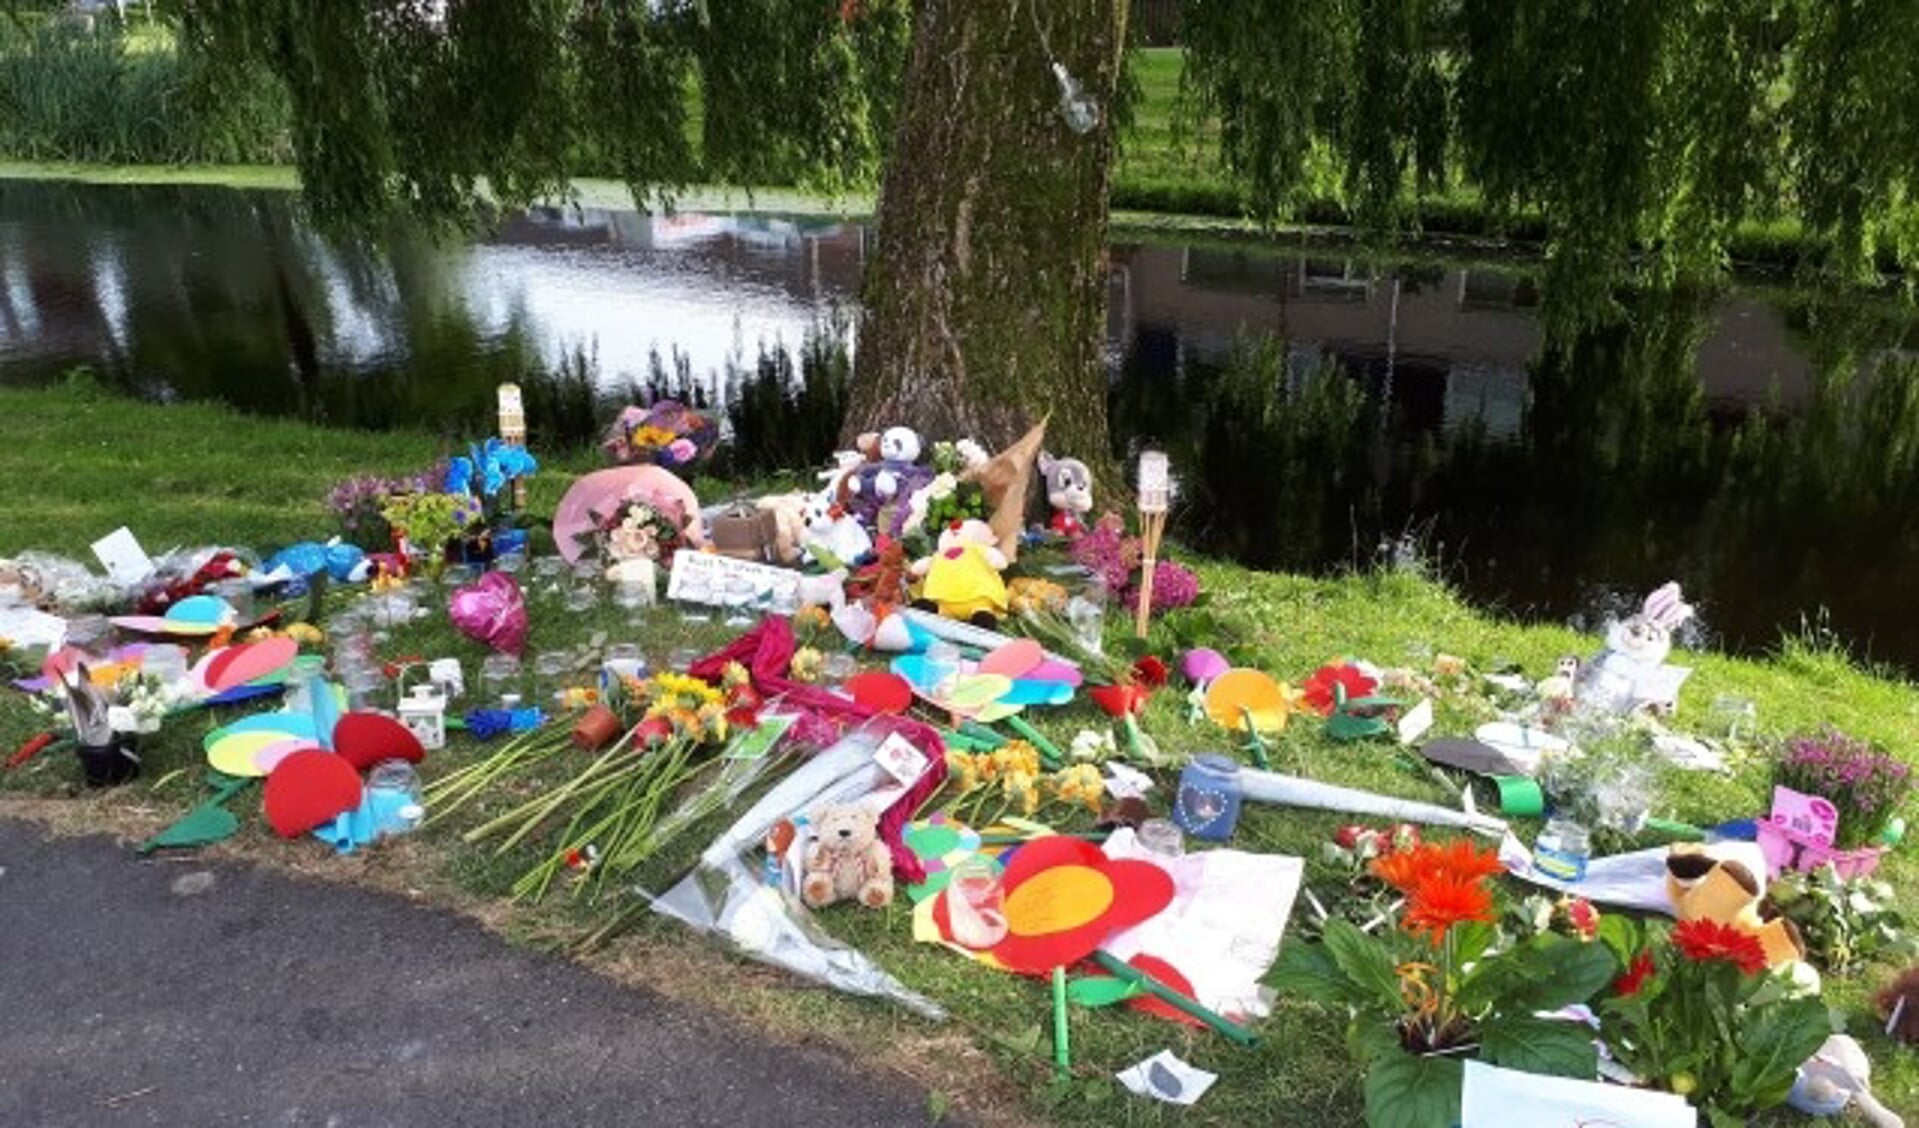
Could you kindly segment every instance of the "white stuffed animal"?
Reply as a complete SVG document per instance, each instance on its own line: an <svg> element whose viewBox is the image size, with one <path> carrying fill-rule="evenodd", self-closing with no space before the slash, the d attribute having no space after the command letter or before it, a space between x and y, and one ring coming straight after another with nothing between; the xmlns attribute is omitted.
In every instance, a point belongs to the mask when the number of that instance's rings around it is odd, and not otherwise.
<svg viewBox="0 0 1919 1128"><path fill-rule="evenodd" d="M838 563L851 566L865 562L873 553L874 545L871 535L859 521L832 501L829 494L810 496L804 507L806 557L812 560L816 548L830 556Z"/></svg>
<svg viewBox="0 0 1919 1128"><path fill-rule="evenodd" d="M1578 697L1581 703L1621 713L1646 708L1669 710L1676 705L1677 691L1691 670L1665 664L1672 648L1672 633L1693 616L1694 608L1684 602L1679 584L1671 581L1648 595L1640 612L1609 625L1605 649L1581 672Z"/></svg>
<svg viewBox="0 0 1919 1128"><path fill-rule="evenodd" d="M1870 1092L1871 1063L1858 1042L1850 1036L1837 1034L1830 1036L1812 1058L1802 1065L1787 1101L1792 1107L1814 1116L1836 1116L1853 1106L1873 1128L1904 1128L1904 1120L1879 1102Z"/></svg>

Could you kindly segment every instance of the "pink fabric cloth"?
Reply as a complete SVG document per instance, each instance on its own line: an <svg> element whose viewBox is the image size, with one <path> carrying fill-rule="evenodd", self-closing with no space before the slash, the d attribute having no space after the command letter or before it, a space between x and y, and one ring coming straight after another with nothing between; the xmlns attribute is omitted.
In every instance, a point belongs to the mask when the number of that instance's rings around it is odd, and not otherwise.
<svg viewBox="0 0 1919 1128"><path fill-rule="evenodd" d="M926 879L923 863L904 843L905 828L915 813L944 784L947 774L944 741L933 727L906 716L884 716L849 699L820 688L791 680L788 674L796 642L789 619L768 615L760 623L720 650L693 663L689 670L693 676L718 684L727 664L737 661L747 668L755 689L768 698L781 695L787 704L822 714L876 724L882 730L895 732L915 746L927 759L929 766L912 787L882 814L878 833L891 852L896 879L914 885Z"/></svg>

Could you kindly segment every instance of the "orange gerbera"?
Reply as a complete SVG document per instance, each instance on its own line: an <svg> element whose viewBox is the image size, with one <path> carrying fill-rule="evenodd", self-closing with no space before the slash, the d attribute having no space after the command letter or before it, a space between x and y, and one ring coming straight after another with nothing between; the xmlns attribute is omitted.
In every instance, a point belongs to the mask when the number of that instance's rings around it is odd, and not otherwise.
<svg viewBox="0 0 1919 1128"><path fill-rule="evenodd" d="M1443 877L1473 883L1505 871L1495 851L1481 851L1471 842L1463 839L1444 844L1423 843L1384 855L1370 863L1370 873L1403 893L1411 895L1430 878Z"/></svg>
<svg viewBox="0 0 1919 1128"><path fill-rule="evenodd" d="M1672 941L1684 955L1695 961L1722 960L1735 964L1746 975L1754 974L1767 967L1767 958L1762 944L1757 938L1730 926L1707 920L1693 920L1679 923L1672 932Z"/></svg>
<svg viewBox="0 0 1919 1128"><path fill-rule="evenodd" d="M1492 922L1495 918L1492 893L1480 878L1442 872L1430 874L1411 891L1401 926L1414 935L1426 935L1434 946L1439 945L1453 925L1469 921Z"/></svg>

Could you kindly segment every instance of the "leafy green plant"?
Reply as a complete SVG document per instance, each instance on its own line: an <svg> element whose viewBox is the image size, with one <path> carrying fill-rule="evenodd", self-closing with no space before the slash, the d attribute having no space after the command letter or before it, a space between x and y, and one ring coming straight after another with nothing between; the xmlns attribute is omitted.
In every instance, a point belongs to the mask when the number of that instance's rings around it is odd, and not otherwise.
<svg viewBox="0 0 1919 1128"><path fill-rule="evenodd" d="M1685 922L1647 938L1643 931L1620 918L1610 918L1601 934L1626 962L1627 970L1600 1008L1603 1038L1618 1061L1653 1086L1681 1094L1704 1113L1715 1128L1746 1125L1753 1114L1783 1103L1798 1069L1832 1031L1827 1007L1816 997L1798 997L1784 986L1778 972L1767 972L1765 954L1756 937L1705 919Z"/></svg>
<svg viewBox="0 0 1919 1128"><path fill-rule="evenodd" d="M1580 1025L1536 1016L1590 999L1614 977L1619 965L1610 947L1544 932L1514 943L1495 928L1494 896L1489 883L1500 868L1496 856L1462 842L1444 846L1425 844L1384 855L1370 870L1406 897L1396 928L1370 935L1342 917L1328 919L1319 944L1291 944L1282 954L1274 984L1282 991L1349 1012L1348 1049L1365 1068L1366 1121L1377 1128L1448 1128L1457 1122L1464 1058L1475 1057L1510 1069L1590 1079L1598 1066L1590 1033Z"/></svg>
<svg viewBox="0 0 1919 1128"><path fill-rule="evenodd" d="M1811 961L1824 970L1841 975L1849 974L1872 959L1911 959L1919 957L1919 939L1905 931L1905 920L1897 908L1893 889L1887 882L1872 880L1846 881L1830 864L1810 873L1795 871L1784 872L1770 884L1766 901L1771 910L1794 923L1800 930Z"/></svg>

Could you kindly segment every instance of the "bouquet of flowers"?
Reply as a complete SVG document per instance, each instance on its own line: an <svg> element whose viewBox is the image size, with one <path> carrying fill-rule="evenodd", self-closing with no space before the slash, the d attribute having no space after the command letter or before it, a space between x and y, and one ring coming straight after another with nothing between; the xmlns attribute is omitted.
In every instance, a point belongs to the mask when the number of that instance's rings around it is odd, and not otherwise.
<svg viewBox="0 0 1919 1128"><path fill-rule="evenodd" d="M1093 572L1112 600L1128 607L1137 603L1139 574L1143 555L1139 538L1123 535L1123 521L1115 514L1107 513L1098 520L1091 529L1070 543L1070 552L1075 562ZM1201 595L1198 577L1189 569L1169 559L1162 558L1156 561L1151 609L1155 615L1191 605Z"/></svg>
<svg viewBox="0 0 1919 1128"><path fill-rule="evenodd" d="M1798 735L1787 740L1775 772L1775 782L1780 786L1826 799L1839 810L1834 846L1844 850L1867 845L1876 839L1912 793L1915 784L1911 767L1861 740L1830 727L1823 732Z"/></svg>
<svg viewBox="0 0 1919 1128"><path fill-rule="evenodd" d="M582 546L597 553L611 565L645 558L663 566L670 564L673 554L683 545L686 516L677 502L658 500L645 492L629 496L608 514L599 515L595 528L581 535Z"/></svg>
<svg viewBox="0 0 1919 1128"><path fill-rule="evenodd" d="M437 576L445 564L447 546L481 521L485 511L478 500L463 492L424 492L391 496L383 504L382 515L389 524L396 540L405 542L407 557L421 559L429 573Z"/></svg>
<svg viewBox="0 0 1919 1128"><path fill-rule="evenodd" d="M1626 970L1613 985L1611 997L1598 1005L1602 1035L1615 1058L1651 1085L1685 1096L1717 1128L1748 1124L1754 1114L1782 1103L1793 1085L1797 1068L1817 1051L1832 1030L1825 1004L1790 985L1788 970L1770 972L1759 940L1734 928L1703 919L1680 923L1648 941L1631 925L1619 920L1608 940L1626 960Z"/></svg>
<svg viewBox="0 0 1919 1128"><path fill-rule="evenodd" d="M339 522L343 538L369 552L384 551L391 547L393 540L392 530L384 514L385 505L390 498L401 495L433 492L445 481L448 466L440 464L413 475L389 478L370 475L356 475L338 483L328 492L327 503Z"/></svg>
<svg viewBox="0 0 1919 1128"><path fill-rule="evenodd" d="M674 399L662 399L647 407L629 406L622 410L609 427L601 445L610 460L618 464L653 463L675 471L688 466L710 453L719 438L719 427L713 419Z"/></svg>

